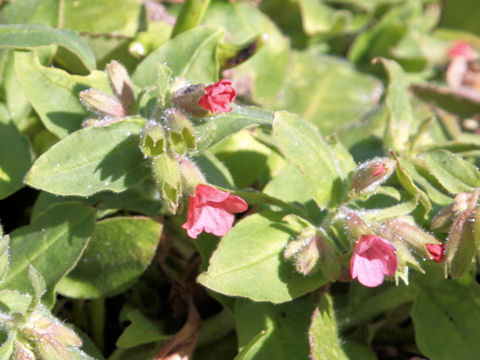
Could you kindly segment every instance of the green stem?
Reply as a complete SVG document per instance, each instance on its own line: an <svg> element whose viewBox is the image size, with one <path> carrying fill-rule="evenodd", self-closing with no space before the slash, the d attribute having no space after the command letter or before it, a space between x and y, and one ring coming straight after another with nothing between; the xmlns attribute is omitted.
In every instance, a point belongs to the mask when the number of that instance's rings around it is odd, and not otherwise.
<svg viewBox="0 0 480 360"><path fill-rule="evenodd" d="M419 289L415 284L411 284L408 286L393 286L372 297L360 305L353 308L337 309L337 319L339 328L344 331L349 329L376 317L382 313L395 308L403 304L413 301L417 296Z"/></svg>
<svg viewBox="0 0 480 360"><path fill-rule="evenodd" d="M92 338L93 341L100 351L103 353L104 350L105 316L106 311L104 298L99 298L88 303L88 311L90 319L90 326Z"/></svg>
<svg viewBox="0 0 480 360"><path fill-rule="evenodd" d="M208 7L210 3L210 0L185 0L185 1L178 16L177 21L172 31L172 38L184 32L194 28L200 24Z"/></svg>

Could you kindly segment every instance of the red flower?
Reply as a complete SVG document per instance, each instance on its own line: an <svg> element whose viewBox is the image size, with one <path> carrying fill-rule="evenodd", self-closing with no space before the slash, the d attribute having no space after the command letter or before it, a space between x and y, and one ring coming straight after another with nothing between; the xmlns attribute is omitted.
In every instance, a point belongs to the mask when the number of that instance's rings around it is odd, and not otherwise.
<svg viewBox="0 0 480 360"><path fill-rule="evenodd" d="M456 41L449 50L448 54L450 58L454 58L461 57L469 59L472 58L473 54L472 50L468 42L464 41Z"/></svg>
<svg viewBox="0 0 480 360"><path fill-rule="evenodd" d="M246 211L248 207L247 203L242 198L233 195L229 192L222 191L206 185L201 184L196 187L194 196L189 196L188 203L187 222L181 226L186 230L189 237L196 239L198 235L203 231L219 236L225 235L232 227L234 220L234 213L240 213Z"/></svg>
<svg viewBox="0 0 480 360"><path fill-rule="evenodd" d="M356 243L354 248L354 252L350 262L350 272L353 279L357 278L362 285L369 287L375 287L383 283L385 275L389 276L393 276L397 268L397 258L394 246L388 241L375 235L362 235Z"/></svg>
<svg viewBox="0 0 480 360"><path fill-rule="evenodd" d="M431 256L431 260L432 260L439 263L443 262L445 253L445 244L426 244L425 246Z"/></svg>
<svg viewBox="0 0 480 360"><path fill-rule="evenodd" d="M236 94L235 89L231 87L232 81L225 79L223 79L209 86L205 87L206 94L202 96L198 102L200 106L213 113L230 112L232 109L229 104L235 100Z"/></svg>

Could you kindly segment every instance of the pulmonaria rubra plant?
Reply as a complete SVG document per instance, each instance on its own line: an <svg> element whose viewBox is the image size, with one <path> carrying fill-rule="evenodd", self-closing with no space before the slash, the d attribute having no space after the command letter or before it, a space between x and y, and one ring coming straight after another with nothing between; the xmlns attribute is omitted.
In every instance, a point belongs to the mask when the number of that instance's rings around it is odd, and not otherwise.
<svg viewBox="0 0 480 360"><path fill-rule="evenodd" d="M231 228L235 218L234 214L245 212L249 206L243 199L228 192L216 189L207 185L200 184L196 187L194 196L189 196L188 201L187 221L182 226L187 232L188 236L194 239L203 231L219 236L225 235Z"/></svg>
<svg viewBox="0 0 480 360"><path fill-rule="evenodd" d="M369 287L375 287L383 283L385 276L393 276L397 268L397 258L394 246L388 241L376 235L362 235L355 244L353 254L350 261L350 271L353 279L357 279L363 285Z"/></svg>
<svg viewBox="0 0 480 360"><path fill-rule="evenodd" d="M235 89L231 86L232 82L227 79L223 79L209 86L205 87L205 94L201 97L199 101L199 105L205 109L213 113L217 113L230 112L232 109L230 105L236 98L236 93Z"/></svg>

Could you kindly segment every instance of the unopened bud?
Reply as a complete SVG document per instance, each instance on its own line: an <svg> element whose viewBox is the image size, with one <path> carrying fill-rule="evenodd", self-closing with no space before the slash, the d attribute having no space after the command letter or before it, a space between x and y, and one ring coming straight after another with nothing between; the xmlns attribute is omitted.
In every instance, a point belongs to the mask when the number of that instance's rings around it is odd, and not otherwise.
<svg viewBox="0 0 480 360"><path fill-rule="evenodd" d="M178 156L177 159L180 174L181 178L183 194L184 193L187 195L194 195L196 187L200 184L205 184L206 180L204 176L200 170L192 160L188 158L182 156Z"/></svg>
<svg viewBox="0 0 480 360"><path fill-rule="evenodd" d="M157 183L164 201L168 209L175 214L177 211L179 206L181 193L182 193L181 178L178 164L176 160L167 154L163 153L153 159L152 168L154 177Z"/></svg>
<svg viewBox="0 0 480 360"><path fill-rule="evenodd" d="M428 251L430 255L430 259L436 262L440 263L444 261L445 255L445 245L443 244L438 244L434 243L436 244L426 244L425 246Z"/></svg>
<svg viewBox="0 0 480 360"><path fill-rule="evenodd" d="M40 354L42 359L57 359L68 360L73 358L69 350L69 347L80 347L83 343L76 333L59 322L44 315L40 312L37 311L32 313L27 323L19 330L26 339L28 339L31 344L35 349L36 353Z"/></svg>
<svg viewBox="0 0 480 360"><path fill-rule="evenodd" d="M476 246L476 242L474 230L474 222L478 221L479 211L477 208L475 211L464 211L453 224L449 233L445 246L445 262L450 275L454 279L462 277L468 270L475 254Z"/></svg>
<svg viewBox="0 0 480 360"><path fill-rule="evenodd" d="M27 345L22 342L17 340L16 342L15 340L15 351L13 359L16 360L36 360L35 354L32 351Z"/></svg>
<svg viewBox="0 0 480 360"><path fill-rule="evenodd" d="M119 117L123 117L127 115L127 111L119 100L115 97L94 89L88 89L90 90L85 90L79 93L80 98L84 106L90 110L98 113L105 116Z"/></svg>
<svg viewBox="0 0 480 360"><path fill-rule="evenodd" d="M391 241L403 241L417 250L423 257L431 255L430 254L426 246L428 244L441 244L438 240L415 225L403 220L397 218L385 220L384 225L391 230L393 239Z"/></svg>
<svg viewBox="0 0 480 360"><path fill-rule="evenodd" d="M322 244L322 237L314 237L309 239L304 247L298 254L295 261L296 270L300 273L304 275L308 275L316 272L319 268L320 251Z"/></svg>
<svg viewBox="0 0 480 360"><path fill-rule="evenodd" d="M133 87L131 80L126 69L123 65L113 59L109 64L107 64L105 69L113 91L120 100L125 107L129 107L134 102L135 98Z"/></svg>
<svg viewBox="0 0 480 360"><path fill-rule="evenodd" d="M154 157L165 153L166 149L166 137L165 132L162 125L153 121L151 121L147 123L147 126L142 130L140 149L144 155L150 157Z"/></svg>
<svg viewBox="0 0 480 360"><path fill-rule="evenodd" d="M348 238L352 243L354 242L363 235L372 233L370 226L362 219L358 213L349 209L343 209L344 214L345 228L346 234Z"/></svg>
<svg viewBox="0 0 480 360"><path fill-rule="evenodd" d="M184 154L187 149L194 149L196 145L195 140L195 136L193 127L190 121L187 116L177 109L169 109L165 111L166 125L169 130L168 135L170 143L175 151L179 154Z"/></svg>
<svg viewBox="0 0 480 360"><path fill-rule="evenodd" d="M206 92L204 84L198 84L196 85L191 85L180 89L175 92L172 96L171 102L178 108L188 114L192 115L196 117L204 117L210 114L208 110L199 105L199 101Z"/></svg>
<svg viewBox="0 0 480 360"><path fill-rule="evenodd" d="M431 224L431 229L434 230L448 232L448 231L458 216L467 209L469 200L472 194L468 193L460 193L455 196L455 202L441 211L440 213L436 215Z"/></svg>
<svg viewBox="0 0 480 360"><path fill-rule="evenodd" d="M389 158L377 158L361 164L353 174L351 180L351 186L353 191L361 193L373 190L377 186L389 178L396 166L396 161Z"/></svg>

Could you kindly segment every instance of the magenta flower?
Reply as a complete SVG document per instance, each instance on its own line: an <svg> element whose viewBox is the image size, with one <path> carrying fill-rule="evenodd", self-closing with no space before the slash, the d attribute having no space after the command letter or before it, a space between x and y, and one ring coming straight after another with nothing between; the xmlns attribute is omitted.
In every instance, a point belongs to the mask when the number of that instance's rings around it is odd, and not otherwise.
<svg viewBox="0 0 480 360"><path fill-rule="evenodd" d="M357 278L362 285L369 287L375 287L383 283L385 275L389 276L393 276L397 268L397 258L394 246L388 241L375 235L362 235L355 244L354 251L350 261L350 272L353 279Z"/></svg>
<svg viewBox="0 0 480 360"><path fill-rule="evenodd" d="M229 192L222 191L209 186L201 184L196 187L194 196L189 196L188 201L187 221L182 226L187 232L188 236L194 239L203 231L219 236L225 235L232 227L234 220L234 213L240 213L246 211L248 207L247 203L242 198L233 195Z"/></svg>
<svg viewBox="0 0 480 360"><path fill-rule="evenodd" d="M460 57L464 58L469 59L473 57L473 53L471 47L469 43L465 41L456 41L449 50L448 54L451 59Z"/></svg>
<svg viewBox="0 0 480 360"><path fill-rule="evenodd" d="M223 79L209 86L205 87L206 93L202 96L198 102L200 106L213 113L217 112L219 113L226 112L230 112L232 109L229 103L233 102L236 97L236 93L235 88L231 87L232 81L225 79Z"/></svg>
<svg viewBox="0 0 480 360"><path fill-rule="evenodd" d="M433 244L426 244L425 246L431 256L431 260L435 261L440 263L444 261L445 249L445 244L435 244L431 243Z"/></svg>

